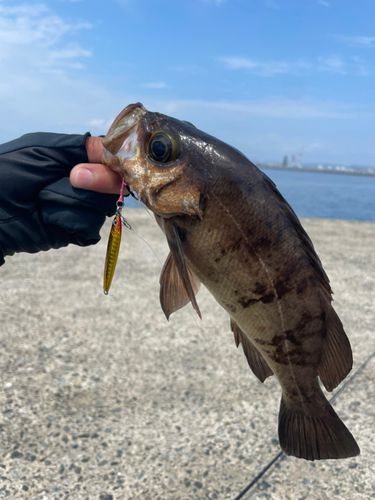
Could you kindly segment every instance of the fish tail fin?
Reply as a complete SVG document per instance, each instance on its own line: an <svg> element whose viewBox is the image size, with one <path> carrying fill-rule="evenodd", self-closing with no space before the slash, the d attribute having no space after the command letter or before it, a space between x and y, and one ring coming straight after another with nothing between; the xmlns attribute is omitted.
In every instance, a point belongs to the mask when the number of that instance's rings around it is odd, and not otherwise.
<svg viewBox="0 0 375 500"><path fill-rule="evenodd" d="M289 408L282 396L279 417L279 434L280 446L285 454L308 460L331 459L341 459L356 456L361 452L353 436L335 412L322 393L321 395L322 400L318 401L316 407L322 407L321 415L315 416L311 416L296 412Z"/></svg>

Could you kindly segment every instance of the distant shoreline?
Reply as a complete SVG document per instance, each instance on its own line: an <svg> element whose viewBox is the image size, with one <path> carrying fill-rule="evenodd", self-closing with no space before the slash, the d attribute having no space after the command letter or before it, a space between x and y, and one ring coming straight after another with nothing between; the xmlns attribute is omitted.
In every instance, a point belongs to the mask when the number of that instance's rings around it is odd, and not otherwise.
<svg viewBox="0 0 375 500"><path fill-rule="evenodd" d="M366 176L375 177L375 171L369 172L364 171L344 170L336 170L324 168L317 169L319 168L297 167L283 167L279 165L273 165L258 163L255 164L261 169L269 170L292 171L304 172L319 173L333 174L348 175Z"/></svg>

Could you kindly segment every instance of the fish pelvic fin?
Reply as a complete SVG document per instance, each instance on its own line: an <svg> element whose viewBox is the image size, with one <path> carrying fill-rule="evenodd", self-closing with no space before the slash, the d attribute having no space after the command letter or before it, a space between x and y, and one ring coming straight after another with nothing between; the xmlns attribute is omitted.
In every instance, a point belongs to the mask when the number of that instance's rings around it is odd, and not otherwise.
<svg viewBox="0 0 375 500"><path fill-rule="evenodd" d="M262 355L246 335L232 319L231 319L230 323L232 332L233 332L235 341L237 348L241 344L249 365L251 369L257 378L263 383L265 379L273 374L272 370L264 359Z"/></svg>
<svg viewBox="0 0 375 500"><path fill-rule="evenodd" d="M162 270L160 277L160 302L163 312L168 320L172 313L183 307L191 301L174 259L172 253L169 253ZM185 264L186 268L187 274L194 297L198 292L201 284L200 281L190 269Z"/></svg>
<svg viewBox="0 0 375 500"><path fill-rule="evenodd" d="M319 376L327 391L332 391L346 377L351 370L353 361L351 348L349 340L345 333L343 326L337 314L330 303L326 309L326 324L327 326L326 335L323 342L322 355L318 371Z"/></svg>
<svg viewBox="0 0 375 500"><path fill-rule="evenodd" d="M317 402L317 406L323 406L322 416L311 416L295 412L289 408L283 397L281 401L279 417L279 439L281 448L285 454L312 461L323 459L341 459L359 455L360 450L353 436L335 412L322 393L321 394L322 401Z"/></svg>
<svg viewBox="0 0 375 500"><path fill-rule="evenodd" d="M188 298L191 302L193 307L197 313L201 320L202 318L198 305L195 298L195 293L191 281L192 272L188 270L186 263L182 245L181 237L179 231L179 229L175 223L171 228L167 228L166 234L167 240L172 256L183 286L186 292Z"/></svg>

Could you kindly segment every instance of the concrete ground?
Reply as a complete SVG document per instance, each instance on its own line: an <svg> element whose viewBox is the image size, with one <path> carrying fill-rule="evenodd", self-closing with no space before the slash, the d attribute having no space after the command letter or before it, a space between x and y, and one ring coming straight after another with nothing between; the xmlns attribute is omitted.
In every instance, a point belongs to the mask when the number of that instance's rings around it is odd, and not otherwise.
<svg viewBox="0 0 375 500"><path fill-rule="evenodd" d="M102 276L109 222L103 228L103 240L93 248L72 247L34 255L15 255L0 270L0 367L0 498L29 499L165 500L234 499L278 453L277 424L280 388L273 376L262 385L249 370L241 349L236 349L226 316L206 290L201 290L197 298L203 317L202 323L189 305L166 321L158 300L160 264L150 248L133 233L125 230L116 274L108 297L102 293ZM375 223L304 219L302 223L310 235L329 275L335 295L334 305L344 324L353 347L354 367L333 406L359 442L360 457L339 461L308 462L288 457L280 458L242 498L249 499L365 500L375 497L375 357L369 358L375 351ZM126 209L125 214L137 233L145 239L163 262L167 254L165 238L152 218L142 210ZM367 358L368 364L357 372Z"/></svg>

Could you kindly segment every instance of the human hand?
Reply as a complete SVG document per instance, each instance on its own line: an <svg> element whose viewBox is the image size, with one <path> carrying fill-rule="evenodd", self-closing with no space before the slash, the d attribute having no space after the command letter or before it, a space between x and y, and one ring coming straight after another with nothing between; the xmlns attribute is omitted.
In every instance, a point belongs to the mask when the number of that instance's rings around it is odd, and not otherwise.
<svg viewBox="0 0 375 500"><path fill-rule="evenodd" d="M0 265L4 263L4 256L10 256L17 252L33 253L44 250L66 246L71 243L82 246L94 244L100 239L100 229L107 217L115 213L121 180L118 176L100 164L101 146L100 137L87 141L88 134L80 135L34 133L25 135L13 141L0 145ZM93 170L93 181L91 185L96 191L78 189L72 186L69 176L74 165L89 165Z"/></svg>
<svg viewBox="0 0 375 500"><path fill-rule="evenodd" d="M120 175L101 163L102 151L102 139L99 137L95 137L89 136L86 141L86 149L89 163L80 163L73 168L70 174L70 183L76 188L95 191L102 193L119 194L120 192L122 179ZM124 189L124 195L127 194L126 189Z"/></svg>

